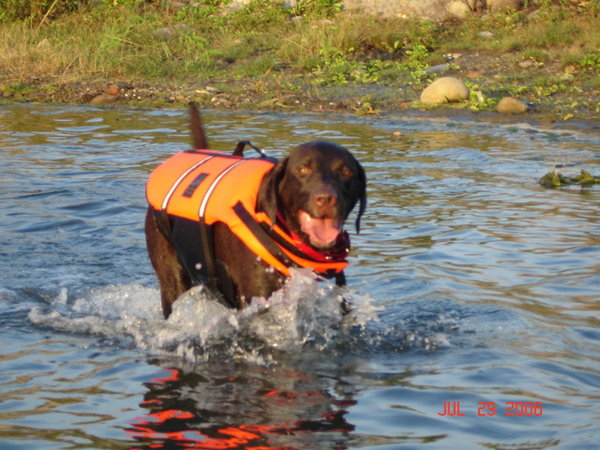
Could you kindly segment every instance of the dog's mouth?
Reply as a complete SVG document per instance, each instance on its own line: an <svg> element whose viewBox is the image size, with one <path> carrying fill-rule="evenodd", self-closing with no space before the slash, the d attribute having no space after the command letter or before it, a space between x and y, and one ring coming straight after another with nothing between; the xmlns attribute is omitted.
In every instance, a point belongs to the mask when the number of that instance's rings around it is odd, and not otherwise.
<svg viewBox="0 0 600 450"><path fill-rule="evenodd" d="M308 237L312 246L319 248L327 248L333 246L343 229L343 221L341 220L325 216L321 218L316 218L301 210L298 214L298 217L301 229Z"/></svg>

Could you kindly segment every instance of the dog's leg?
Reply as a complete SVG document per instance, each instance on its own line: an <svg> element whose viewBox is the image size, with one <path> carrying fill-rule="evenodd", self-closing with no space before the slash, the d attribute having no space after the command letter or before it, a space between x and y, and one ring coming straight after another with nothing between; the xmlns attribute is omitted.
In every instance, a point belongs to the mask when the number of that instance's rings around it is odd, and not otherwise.
<svg viewBox="0 0 600 450"><path fill-rule="evenodd" d="M149 208L146 216L145 225L147 247L150 259L159 280L163 313L165 318L168 318L172 311L172 303L182 294L191 288L191 281L189 275L179 262L176 250L160 231L157 227L153 209Z"/></svg>
<svg viewBox="0 0 600 450"><path fill-rule="evenodd" d="M229 301L231 306L241 309L249 305L253 297L269 298L273 292L281 288L286 278L278 272L270 269L265 263L259 262L257 256L235 235L230 231L229 227L222 223L215 223L213 233L218 278L221 283L219 287Z"/></svg>
<svg viewBox="0 0 600 450"><path fill-rule="evenodd" d="M343 271L335 275L336 285L341 287L346 286L346 279L345 274Z"/></svg>

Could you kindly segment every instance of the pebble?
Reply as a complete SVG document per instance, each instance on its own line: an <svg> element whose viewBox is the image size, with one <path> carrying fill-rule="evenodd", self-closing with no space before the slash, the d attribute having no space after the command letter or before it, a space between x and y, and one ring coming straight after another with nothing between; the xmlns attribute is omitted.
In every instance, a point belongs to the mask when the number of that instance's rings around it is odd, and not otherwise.
<svg viewBox="0 0 600 450"><path fill-rule="evenodd" d="M482 71L474 70L476 71L470 71L466 76L467 78L472 79L479 78L483 76L484 72Z"/></svg>
<svg viewBox="0 0 600 450"><path fill-rule="evenodd" d="M444 55L446 60L449 62L460 58L463 55L460 53L449 53L445 55Z"/></svg>
<svg viewBox="0 0 600 450"><path fill-rule="evenodd" d="M526 60L518 63L519 67L524 68L524 69L529 68L535 65L535 62L531 60Z"/></svg>
<svg viewBox="0 0 600 450"><path fill-rule="evenodd" d="M445 64L441 64L439 65L431 66L424 70L425 73L429 74L444 73L449 71L450 69L449 65Z"/></svg>
<svg viewBox="0 0 600 450"><path fill-rule="evenodd" d="M494 34L488 31L483 31L478 33L478 36L485 39L492 39L494 38Z"/></svg>

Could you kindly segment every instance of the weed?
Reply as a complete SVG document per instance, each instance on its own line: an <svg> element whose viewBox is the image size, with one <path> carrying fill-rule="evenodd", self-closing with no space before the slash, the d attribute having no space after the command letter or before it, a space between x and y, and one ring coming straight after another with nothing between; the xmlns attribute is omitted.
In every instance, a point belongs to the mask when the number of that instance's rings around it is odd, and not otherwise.
<svg viewBox="0 0 600 450"><path fill-rule="evenodd" d="M466 107L471 110L474 111L490 110L494 108L498 101L498 99L493 97L487 97L484 93L482 87L474 83L467 82L465 83L469 89L469 98L466 103Z"/></svg>
<svg viewBox="0 0 600 450"><path fill-rule="evenodd" d="M525 60L532 60L537 65L542 65L546 62L548 62L552 59L549 53L542 49L535 47L528 47L520 53L521 57Z"/></svg>
<svg viewBox="0 0 600 450"><path fill-rule="evenodd" d="M289 22L292 14L290 10L282 7L279 3L268 0L253 0L238 10L230 13L224 23L224 27L227 32L235 33L244 32L264 32L274 25L281 26L281 24Z"/></svg>
<svg viewBox="0 0 600 450"><path fill-rule="evenodd" d="M591 53L584 56L578 63L585 69L597 71L600 67L600 53Z"/></svg>
<svg viewBox="0 0 600 450"><path fill-rule="evenodd" d="M386 19L342 11L340 0L299 0L294 8L285 8L279 1L255 0L236 11L223 13L229 0L199 0L177 11L170 10L166 2L135 0L0 0L0 74L3 84L30 84L33 77L57 84L69 80L127 77L136 80L198 80L249 79L268 88L302 85L306 92L324 86L355 84L386 84L409 89L409 99L429 77L423 69L444 61L444 54L464 51L494 57L510 52L510 57L497 58L496 77L477 87L467 105L472 109L490 109L497 98L506 95L523 96L530 100L575 96L580 89L594 94L578 103L598 110L593 101L600 84L600 4L595 1L564 5L551 0L542 0L535 13L504 11L488 14L485 20L475 15L462 21L438 24L416 20ZM535 70L507 66L506 61L533 60ZM566 78L559 76L566 63L579 69ZM158 29L169 29L168 36L158 36ZM482 30L492 32L492 38L481 37ZM369 106L363 106L360 113L369 113ZM471 68L456 66L454 72ZM371 101L364 101L373 109L377 106Z"/></svg>
<svg viewBox="0 0 600 450"><path fill-rule="evenodd" d="M75 0L0 0L0 23L21 20L27 20L35 23L45 17L51 19L55 19L62 15L77 11L80 5L80 0Z"/></svg>
<svg viewBox="0 0 600 450"><path fill-rule="evenodd" d="M333 17L343 10L342 0L299 0L293 10L295 15L309 17L307 18L315 17L319 18L324 17Z"/></svg>

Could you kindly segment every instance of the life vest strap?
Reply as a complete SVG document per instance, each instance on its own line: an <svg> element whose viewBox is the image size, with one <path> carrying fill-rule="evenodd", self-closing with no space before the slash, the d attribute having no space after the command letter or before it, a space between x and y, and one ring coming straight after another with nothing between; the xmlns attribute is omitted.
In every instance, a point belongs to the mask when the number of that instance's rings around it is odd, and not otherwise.
<svg viewBox="0 0 600 450"><path fill-rule="evenodd" d="M289 258L284 254L271 237L262 227L240 201L233 208L235 213L259 242L282 266L287 267L293 265Z"/></svg>
<svg viewBox="0 0 600 450"><path fill-rule="evenodd" d="M248 211L242 203L238 202L233 208L235 213L264 249L275 261L274 267L281 272L289 276L289 267L310 267L317 273L322 276L329 279L334 277L342 283L342 278L337 277L348 264L345 259L345 253L343 258L327 258L325 257L317 259L299 249L289 242L284 230L282 230L278 224L274 227L270 227L270 223L264 214L258 214L254 216ZM264 218L265 221L257 220L259 217Z"/></svg>

